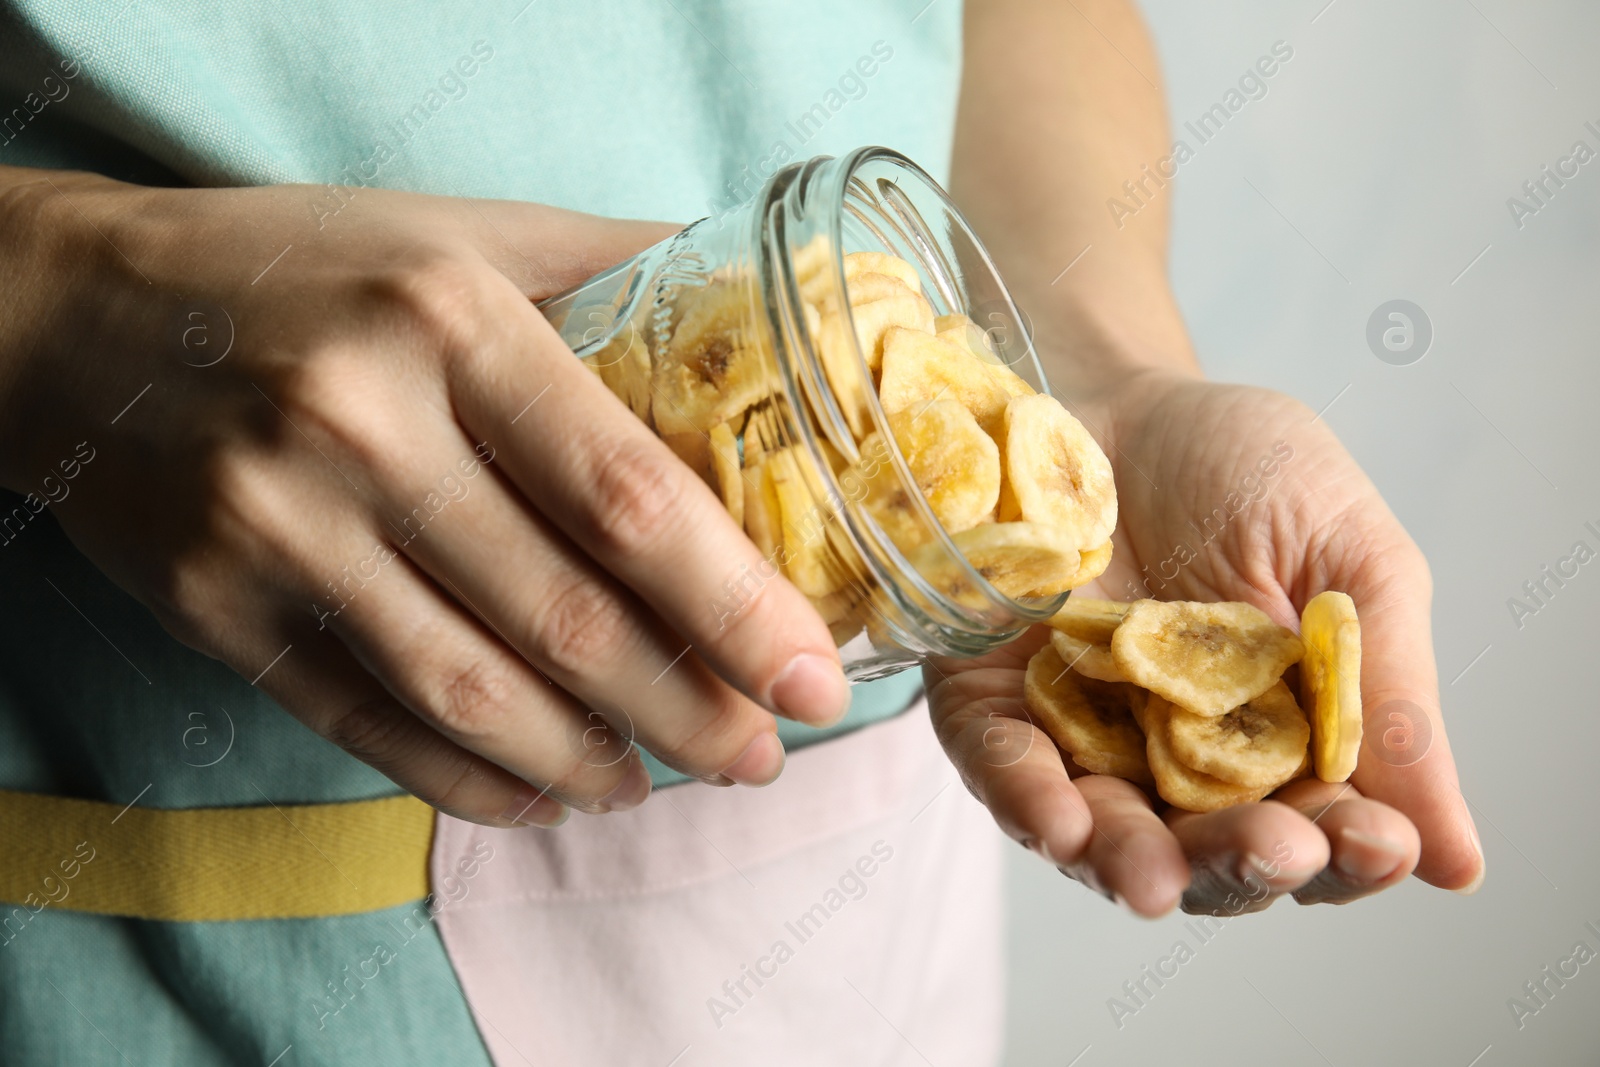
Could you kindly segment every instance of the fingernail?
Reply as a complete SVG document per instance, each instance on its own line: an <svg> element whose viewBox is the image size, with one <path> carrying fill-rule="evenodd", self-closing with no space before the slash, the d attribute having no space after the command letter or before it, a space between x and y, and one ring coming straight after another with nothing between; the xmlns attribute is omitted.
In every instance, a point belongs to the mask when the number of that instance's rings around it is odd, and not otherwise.
<svg viewBox="0 0 1600 1067"><path fill-rule="evenodd" d="M709 785L721 788L726 787L730 787L736 784L732 779L723 774L715 773L716 774L696 775L692 776L702 782Z"/></svg>
<svg viewBox="0 0 1600 1067"><path fill-rule="evenodd" d="M722 774L738 784L755 787L768 785L780 775L785 763L785 753L781 742L775 733L762 733L752 740L740 756L730 765L722 770Z"/></svg>
<svg viewBox="0 0 1600 1067"><path fill-rule="evenodd" d="M602 809L614 813L630 810L642 804L651 792L651 781L649 773L642 760L635 757L631 759L630 766L622 781L601 801Z"/></svg>
<svg viewBox="0 0 1600 1067"><path fill-rule="evenodd" d="M1340 847L1335 850L1334 867L1350 878L1363 883L1377 882L1391 875L1405 859L1407 850L1402 845L1346 827L1339 832Z"/></svg>
<svg viewBox="0 0 1600 1067"><path fill-rule="evenodd" d="M851 698L850 688L837 661L815 654L806 653L795 656L786 666L771 687L770 696L772 703L789 718L814 726L825 727L837 723L848 711Z"/></svg>
<svg viewBox="0 0 1600 1067"><path fill-rule="evenodd" d="M501 814L501 818L521 826L536 826L544 828L553 828L565 822L570 815L571 810L542 791L524 786Z"/></svg>
<svg viewBox="0 0 1600 1067"><path fill-rule="evenodd" d="M1483 886L1486 876L1486 859L1475 824L1472 820L1469 812L1468 821L1470 837L1479 861L1479 868L1476 877L1467 885L1454 891L1461 895L1473 895Z"/></svg>
<svg viewBox="0 0 1600 1067"><path fill-rule="evenodd" d="M1253 853L1246 852L1240 860L1239 879L1248 890L1254 885L1263 885L1270 886L1272 880L1281 877L1283 872L1281 865L1264 859Z"/></svg>

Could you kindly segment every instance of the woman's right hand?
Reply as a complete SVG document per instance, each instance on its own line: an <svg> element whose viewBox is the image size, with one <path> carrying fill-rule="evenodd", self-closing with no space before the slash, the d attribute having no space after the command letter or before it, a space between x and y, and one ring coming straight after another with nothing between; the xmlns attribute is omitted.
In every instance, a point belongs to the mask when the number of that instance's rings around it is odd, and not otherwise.
<svg viewBox="0 0 1600 1067"><path fill-rule="evenodd" d="M304 186L225 190L150 190L80 174L0 168L0 484L26 493L85 443L96 457L55 513L75 545L186 644L223 660L315 730L448 814L488 824L555 824L567 810L622 810L644 801L650 779L630 739L691 775L759 786L783 766L772 712L817 725L837 719L850 699L828 629L800 593L777 577L731 617L718 607L728 581L761 561L711 491L574 357L532 304L665 237L672 226L606 220L530 204Z"/></svg>

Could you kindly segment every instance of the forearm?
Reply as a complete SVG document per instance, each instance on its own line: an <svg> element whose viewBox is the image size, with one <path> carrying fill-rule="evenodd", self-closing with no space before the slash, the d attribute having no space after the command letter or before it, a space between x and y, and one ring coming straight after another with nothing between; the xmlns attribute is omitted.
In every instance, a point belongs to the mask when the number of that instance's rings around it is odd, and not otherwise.
<svg viewBox="0 0 1600 1067"><path fill-rule="evenodd" d="M951 192L985 242L1033 323L1050 378L1069 392L1092 392L1142 367L1199 371L1166 275L1170 190L1148 177L1171 149L1157 58L1132 0L969 0L966 11L964 68L955 139ZM1114 197L1132 204L1123 182L1144 183L1137 212L1114 219L1107 202Z"/></svg>

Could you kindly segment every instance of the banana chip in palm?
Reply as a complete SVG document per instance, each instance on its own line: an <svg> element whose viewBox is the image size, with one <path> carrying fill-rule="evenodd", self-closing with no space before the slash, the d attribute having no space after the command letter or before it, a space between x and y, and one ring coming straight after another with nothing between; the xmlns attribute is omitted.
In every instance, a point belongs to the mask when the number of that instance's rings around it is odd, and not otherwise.
<svg viewBox="0 0 1600 1067"><path fill-rule="evenodd" d="M1172 806L1193 812L1209 812L1236 805L1258 801L1272 791L1273 786L1251 787L1237 785L1191 768L1177 757L1171 745L1170 722L1176 710L1172 704L1157 694L1151 694L1140 716L1146 735L1146 753L1158 794Z"/></svg>
<svg viewBox="0 0 1600 1067"><path fill-rule="evenodd" d="M1195 714L1220 716L1271 689L1288 666L1300 660L1303 650L1300 639L1253 606L1240 603L1163 602L1146 600L1135 602L1111 638L1112 655L1127 678Z"/></svg>
<svg viewBox="0 0 1600 1067"><path fill-rule="evenodd" d="M1196 715L1177 708L1169 719L1169 735L1173 754L1190 768L1243 787L1275 787L1292 778L1305 760L1310 733L1310 725L1286 684L1280 680L1264 693L1219 717Z"/></svg>
<svg viewBox="0 0 1600 1067"><path fill-rule="evenodd" d="M1111 775L1147 785L1154 782L1147 759L1145 738L1132 715L1132 707L1141 697L1132 686L1106 683L1086 678L1070 670L1049 643L1030 659L1025 674L1024 693L1027 710L1040 719L1039 725L1079 766L1093 774Z"/></svg>
<svg viewBox="0 0 1600 1067"><path fill-rule="evenodd" d="M1302 692L1311 723L1311 748L1317 777L1328 783L1345 782L1356 768L1363 731L1363 714L1361 694L1360 629L1353 600L1342 592L1326 591L1310 599L1301 615L1301 638L1305 646L1305 656L1301 663Z"/></svg>
<svg viewBox="0 0 1600 1067"><path fill-rule="evenodd" d="M1126 683L1130 681L1117 664L1111 653L1109 645L1085 641L1064 632L1054 631L1050 635L1052 645L1065 662L1076 672L1086 677L1109 683Z"/></svg>
<svg viewBox="0 0 1600 1067"><path fill-rule="evenodd" d="M1082 641L1109 646L1113 634L1133 604L1129 603L1075 596L1068 599L1061 609L1047 621L1051 628Z"/></svg>

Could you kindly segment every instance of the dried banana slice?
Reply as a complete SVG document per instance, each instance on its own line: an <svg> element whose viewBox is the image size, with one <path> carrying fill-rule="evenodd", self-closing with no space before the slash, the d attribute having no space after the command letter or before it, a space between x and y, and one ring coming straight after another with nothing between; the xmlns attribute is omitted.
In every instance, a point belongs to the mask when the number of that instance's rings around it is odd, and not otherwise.
<svg viewBox="0 0 1600 1067"><path fill-rule="evenodd" d="M846 254L843 258L845 276L850 289L852 303L856 303L856 287L853 280L859 275L868 274L885 275L896 279L913 292L922 292L921 280L916 268L906 260L894 255L880 252L863 251Z"/></svg>
<svg viewBox="0 0 1600 1067"><path fill-rule="evenodd" d="M740 284L726 284L709 287L685 310L663 358L659 359L653 371L651 413L659 433L703 432L718 422L729 422L774 391L773 381L761 348L746 326L748 294Z"/></svg>
<svg viewBox="0 0 1600 1067"><path fill-rule="evenodd" d="M1208 812L1240 804L1258 801L1272 791L1272 787L1248 787L1233 784L1191 768L1178 759L1171 746L1170 721L1175 712L1174 706L1158 695L1151 694L1140 716L1146 736L1146 753L1158 794L1172 806L1193 812Z"/></svg>
<svg viewBox="0 0 1600 1067"><path fill-rule="evenodd" d="M941 524L950 533L960 532L991 518L1000 492L1001 476L998 448L967 409L954 400L944 399L899 410L888 417L889 426L915 481Z"/></svg>
<svg viewBox="0 0 1600 1067"><path fill-rule="evenodd" d="M1117 497L1110 463L1088 431L1051 396L1037 395L1008 398L1003 417L1005 474L1022 519L1054 525L1068 533L1079 546L1098 546L1108 541L1117 521Z"/></svg>
<svg viewBox="0 0 1600 1067"><path fill-rule="evenodd" d="M1132 606L1111 639L1112 655L1128 679L1196 714L1219 716L1267 691L1288 666L1300 660L1303 650L1300 639L1251 605L1239 603L1161 602L1141 599Z"/></svg>
<svg viewBox="0 0 1600 1067"><path fill-rule="evenodd" d="M879 397L885 412L892 412L919 405L934 399L952 399L966 407L990 436L997 436L1001 417L1010 396L997 382L985 363L963 348L919 330L891 328L883 336L883 360L880 374Z"/></svg>
<svg viewBox="0 0 1600 1067"><path fill-rule="evenodd" d="M1046 645L1030 659L1025 673L1024 698L1029 713L1037 717L1042 728L1078 765L1091 773L1110 775L1147 785L1155 784L1147 759L1145 738L1134 719L1131 708L1137 694L1132 686L1103 683L1071 672L1052 646Z"/></svg>
<svg viewBox="0 0 1600 1067"><path fill-rule="evenodd" d="M1107 568L1111 559L1112 543L1108 541L1103 544L1090 549L1081 550L1079 567L1073 574L1064 578L1056 585L1033 590L1029 595L1041 597L1053 596L1061 592L1078 588L1100 576Z"/></svg>
<svg viewBox="0 0 1600 1067"><path fill-rule="evenodd" d="M929 541L931 533L896 471L888 446L877 432L872 432L861 442L859 464L841 478L841 486L848 500L861 503L872 520L896 548L907 554Z"/></svg>
<svg viewBox="0 0 1600 1067"><path fill-rule="evenodd" d="M1326 591L1310 599L1301 615L1301 636L1306 652L1300 668L1302 696L1311 720L1311 743L1316 775L1323 781L1333 783L1346 781L1356 768L1362 736L1363 714L1361 693L1360 628L1353 600L1342 592Z"/></svg>
<svg viewBox="0 0 1600 1067"><path fill-rule="evenodd" d="M952 535L952 541L978 573L1003 594L1013 597L1027 596L1031 590L1053 585L1077 570L1079 553L1071 540L1054 528L1033 523L986 523Z"/></svg>
<svg viewBox="0 0 1600 1067"><path fill-rule="evenodd" d="M1132 602L1123 602L1072 596L1058 612L1047 621L1050 627L1079 640L1108 646L1113 634L1132 606Z"/></svg>
<svg viewBox="0 0 1600 1067"><path fill-rule="evenodd" d="M736 524L743 524L744 502L744 480L741 472L738 444L731 427L726 423L719 423L711 428L708 437L710 483L722 501Z"/></svg>
<svg viewBox="0 0 1600 1067"><path fill-rule="evenodd" d="M965 349L980 359L1000 386L1011 396L1035 395L1036 390L1008 366L995 351L989 335L963 314L938 316L935 322L935 336Z"/></svg>
<svg viewBox="0 0 1600 1067"><path fill-rule="evenodd" d="M639 332L630 328L624 328L603 348L585 357L584 362L596 373L611 392L626 403L637 417L649 424L651 419L651 390L652 370L648 347Z"/></svg>
<svg viewBox="0 0 1600 1067"><path fill-rule="evenodd" d="M1110 683L1128 683L1129 679L1116 663L1108 644L1089 642L1063 632L1057 631L1051 633L1051 643L1061 658L1076 672L1088 678Z"/></svg>
<svg viewBox="0 0 1600 1067"><path fill-rule="evenodd" d="M746 468L744 474L747 489L743 517L745 530L765 560L777 562L782 545L782 517L769 465L772 455L766 460Z"/></svg>
<svg viewBox="0 0 1600 1067"><path fill-rule="evenodd" d="M1169 735L1173 754L1190 768L1244 787L1276 787L1292 777L1304 761L1310 737L1310 725L1286 684L1280 680L1264 693L1219 717L1202 716L1176 709L1169 720Z"/></svg>
<svg viewBox="0 0 1600 1067"><path fill-rule="evenodd" d="M851 317L861 352L870 370L876 375L881 367L886 333L896 327L914 331L923 336L931 336L933 316L931 307L920 292L890 292L882 296L857 302L852 289Z"/></svg>
<svg viewBox="0 0 1600 1067"><path fill-rule="evenodd" d="M854 438L860 440L872 427L871 398L871 385L851 340L846 322L830 302L820 311L809 304L804 305L808 326L816 343L819 360L830 390Z"/></svg>
<svg viewBox="0 0 1600 1067"><path fill-rule="evenodd" d="M815 600L836 592L844 582L838 570L828 536L828 526L838 519L821 501L816 499L803 476L801 464L811 462L793 447L772 455L766 465L781 519L782 552L779 557L784 574L802 593Z"/></svg>

